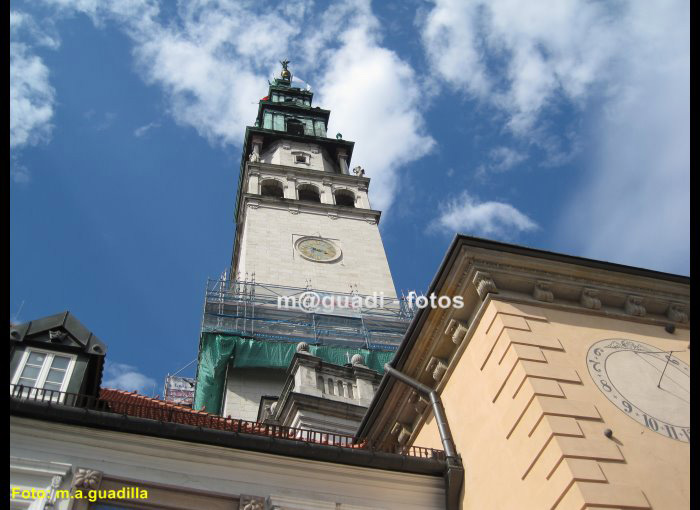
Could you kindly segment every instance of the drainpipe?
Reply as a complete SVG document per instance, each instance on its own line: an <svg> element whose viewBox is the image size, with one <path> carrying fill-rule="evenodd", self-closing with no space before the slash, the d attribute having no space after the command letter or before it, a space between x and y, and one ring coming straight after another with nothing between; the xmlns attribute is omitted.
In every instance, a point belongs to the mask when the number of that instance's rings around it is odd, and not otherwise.
<svg viewBox="0 0 700 510"><path fill-rule="evenodd" d="M387 363L384 367L386 373L429 397L442 443L446 456L447 467L445 472L446 494L446 510L459 510L464 476L464 470L461 460L457 452L441 400L437 392L433 389L425 385L394 368Z"/></svg>

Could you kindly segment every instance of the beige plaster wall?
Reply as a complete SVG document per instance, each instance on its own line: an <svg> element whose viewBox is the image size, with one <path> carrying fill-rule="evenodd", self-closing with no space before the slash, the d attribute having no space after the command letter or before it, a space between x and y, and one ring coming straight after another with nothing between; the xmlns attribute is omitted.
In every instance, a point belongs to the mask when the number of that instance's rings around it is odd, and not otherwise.
<svg viewBox="0 0 700 510"><path fill-rule="evenodd" d="M462 508L544 509L627 508L682 509L690 506L689 444L674 440L652 431L628 417L602 394L589 375L586 360L589 347L600 340L616 337L639 341L667 350L681 349L677 356L689 365L689 332L683 328L670 335L660 326L534 306L491 301L460 358L453 360L454 366L442 391L442 397L458 450L462 456L466 472ZM440 448L440 441L432 416L415 437L415 445ZM602 434L607 427L614 431L610 440Z"/></svg>

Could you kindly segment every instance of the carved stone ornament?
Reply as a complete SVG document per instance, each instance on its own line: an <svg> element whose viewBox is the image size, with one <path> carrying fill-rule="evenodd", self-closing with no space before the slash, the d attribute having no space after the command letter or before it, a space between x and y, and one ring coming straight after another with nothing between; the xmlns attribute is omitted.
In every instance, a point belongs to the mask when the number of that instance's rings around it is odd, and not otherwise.
<svg viewBox="0 0 700 510"><path fill-rule="evenodd" d="M352 366L365 366L365 362L364 358L361 354L357 353L351 357L350 362L351 362Z"/></svg>
<svg viewBox="0 0 700 510"><path fill-rule="evenodd" d="M683 323L687 323L689 319L688 311L685 305L678 303L671 303L668 309L666 314L669 319L676 322Z"/></svg>
<svg viewBox="0 0 700 510"><path fill-rule="evenodd" d="M260 162L260 157L258 153L254 151L250 153L248 160L252 163L256 163Z"/></svg>
<svg viewBox="0 0 700 510"><path fill-rule="evenodd" d="M485 299L488 293L498 293L498 290L490 274L486 272L480 271L476 271L473 279L473 283L480 298Z"/></svg>
<svg viewBox="0 0 700 510"><path fill-rule="evenodd" d="M403 445L407 443L410 437L411 433L409 429L402 425L400 428L399 434L398 435L397 440L400 445Z"/></svg>
<svg viewBox="0 0 700 510"><path fill-rule="evenodd" d="M402 424L398 422L396 422L393 426L390 432L390 435L395 436L393 435L398 435L401 430L402 426Z"/></svg>
<svg viewBox="0 0 700 510"><path fill-rule="evenodd" d="M426 371L432 371L433 378L437 383L441 380L447 370L448 366L445 360L434 356L430 358L430 359L426 367Z"/></svg>
<svg viewBox="0 0 700 510"><path fill-rule="evenodd" d="M296 352L300 352L309 353L309 344L306 342L299 342L296 347Z"/></svg>
<svg viewBox="0 0 700 510"><path fill-rule="evenodd" d="M71 485L72 489L79 490L94 490L99 488L103 473L100 471L84 468L76 468Z"/></svg>
<svg viewBox="0 0 700 510"><path fill-rule="evenodd" d="M601 301L598 296L600 291L590 288L584 288L581 293L580 300L580 304L585 307L591 309L597 310L601 308Z"/></svg>
<svg viewBox="0 0 700 510"><path fill-rule="evenodd" d="M363 176L365 175L365 171L362 167L358 165L352 169L353 173L358 176Z"/></svg>
<svg viewBox="0 0 700 510"><path fill-rule="evenodd" d="M51 482L51 488L54 489L58 489L62 483L63 477L64 476L56 475L52 477Z"/></svg>
<svg viewBox="0 0 700 510"><path fill-rule="evenodd" d="M265 506L265 498L257 496L245 495L240 495L239 508L242 510L264 510Z"/></svg>
<svg viewBox="0 0 700 510"><path fill-rule="evenodd" d="M67 334L68 333L57 330L50 330L49 333L49 337L50 341L55 342L59 342L63 340L67 335Z"/></svg>
<svg viewBox="0 0 700 510"><path fill-rule="evenodd" d="M413 391L409 398L409 403L411 403L418 414L421 415L428 405L428 401L424 398L417 392Z"/></svg>
<svg viewBox="0 0 700 510"><path fill-rule="evenodd" d="M533 291L533 296L536 300L546 302L553 302L554 298L554 295L551 289L551 282L542 280L538 280L540 281L536 281Z"/></svg>
<svg viewBox="0 0 700 510"><path fill-rule="evenodd" d="M451 338L452 342L456 345L460 345L466 335L468 330L467 325L465 322L454 319L451 319L444 333Z"/></svg>
<svg viewBox="0 0 700 510"><path fill-rule="evenodd" d="M626 300L624 306L625 312L631 315L636 316L643 316L646 314L646 310L642 303L643 303L643 298L639 296L629 295Z"/></svg>

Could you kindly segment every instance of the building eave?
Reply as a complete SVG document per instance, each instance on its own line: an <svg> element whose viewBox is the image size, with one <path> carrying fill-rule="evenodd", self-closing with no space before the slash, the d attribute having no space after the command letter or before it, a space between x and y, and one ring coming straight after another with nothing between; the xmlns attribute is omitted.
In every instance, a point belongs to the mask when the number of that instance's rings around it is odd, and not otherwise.
<svg viewBox="0 0 700 510"><path fill-rule="evenodd" d="M679 327L689 327L689 277L530 248L457 234L453 240L430 285L427 295L465 295L465 309L460 316L467 327L472 324L488 300L495 299L569 310L664 326L670 323ZM424 356L419 366L407 367L407 363L428 320L434 333L428 341L433 345L421 345L419 351L426 353L435 352L437 344L450 341L446 331L454 317L452 313L428 308L419 309L412 321L391 365L417 378L424 377L429 356ZM380 415L388 417L389 396L399 391L405 394L407 390L385 375L356 434L356 440L366 439L373 434ZM593 300L585 300L583 294L593 296ZM439 391L440 385L433 381L426 381L434 384ZM640 307L634 303L647 303Z"/></svg>
<svg viewBox="0 0 700 510"><path fill-rule="evenodd" d="M187 425L178 423L165 422L89 409L10 399L10 415L43 421L60 423L98 429L109 430L186 442L212 445L241 450L257 452L385 470L442 477L446 468L445 461L435 458L420 458L363 449L355 449L303 442L271 437L265 437L239 432L230 432Z"/></svg>

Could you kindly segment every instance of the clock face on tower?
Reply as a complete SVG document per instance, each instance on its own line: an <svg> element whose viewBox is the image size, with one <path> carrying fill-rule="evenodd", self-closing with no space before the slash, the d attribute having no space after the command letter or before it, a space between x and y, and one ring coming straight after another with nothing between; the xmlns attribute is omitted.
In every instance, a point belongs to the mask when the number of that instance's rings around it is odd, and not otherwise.
<svg viewBox="0 0 700 510"><path fill-rule="evenodd" d="M617 407L629 417L649 429L671 439L690 443L690 367L675 356L673 352L663 351L653 346L641 342L618 338L602 340L592 345L587 354L587 362L590 375L601 392Z"/></svg>
<svg viewBox="0 0 700 510"><path fill-rule="evenodd" d="M341 250L332 243L324 239L316 237L305 237L298 240L295 244L295 248L303 258L316 262L332 262L338 260L341 254Z"/></svg>

